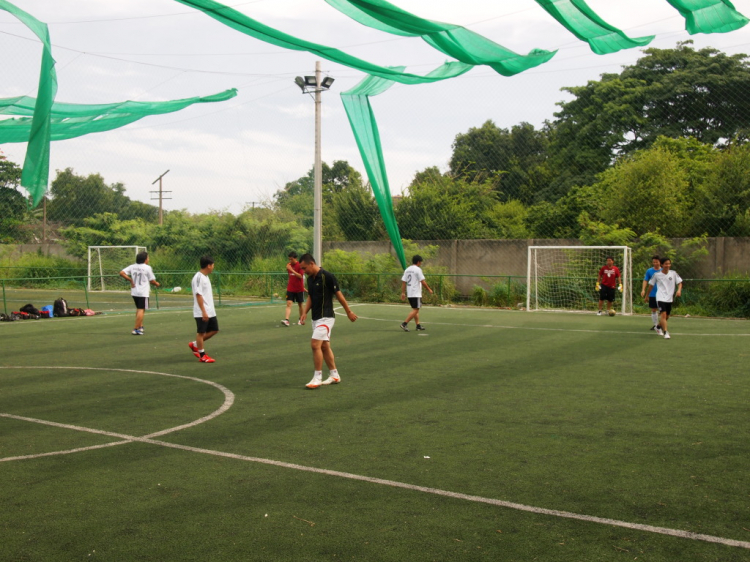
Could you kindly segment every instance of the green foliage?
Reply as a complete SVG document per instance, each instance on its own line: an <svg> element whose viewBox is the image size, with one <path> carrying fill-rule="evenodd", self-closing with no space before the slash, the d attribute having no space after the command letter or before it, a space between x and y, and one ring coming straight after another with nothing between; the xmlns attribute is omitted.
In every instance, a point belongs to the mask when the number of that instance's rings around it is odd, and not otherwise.
<svg viewBox="0 0 750 562"><path fill-rule="evenodd" d="M28 241L28 233L22 229L28 218L27 199L17 190L20 186L21 168L13 162L0 155L0 244Z"/></svg>
<svg viewBox="0 0 750 562"><path fill-rule="evenodd" d="M27 279L44 280L44 286L54 286L59 283L55 278L69 276L87 276L87 268L84 263L55 256L48 256L37 253L25 253L13 261L13 268L7 268L0 266L0 279ZM36 281L33 286L43 286Z"/></svg>

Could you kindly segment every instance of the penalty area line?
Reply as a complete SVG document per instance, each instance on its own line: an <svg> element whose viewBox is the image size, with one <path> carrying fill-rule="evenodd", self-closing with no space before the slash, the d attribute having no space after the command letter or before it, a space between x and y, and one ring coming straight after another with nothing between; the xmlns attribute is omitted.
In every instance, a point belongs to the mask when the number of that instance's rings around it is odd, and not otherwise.
<svg viewBox="0 0 750 562"><path fill-rule="evenodd" d="M4 417L114 437L122 441L77 449L76 451L84 451L103 448L132 442L151 444L184 451L302 471L402 489L460 500L486 504L535 514L576 520L687 539L713 543L728 546L750 549L750 542L681 530L641 524L558 510L554 510L485 497L466 494L372 477L278 461L172 443L145 437L138 437L88 428L0 413L0 417ZM19 459L37 458L59 454L66 454L74 452L74 450L55 453L46 453L14 458ZM0 461L13 459L7 458Z"/></svg>

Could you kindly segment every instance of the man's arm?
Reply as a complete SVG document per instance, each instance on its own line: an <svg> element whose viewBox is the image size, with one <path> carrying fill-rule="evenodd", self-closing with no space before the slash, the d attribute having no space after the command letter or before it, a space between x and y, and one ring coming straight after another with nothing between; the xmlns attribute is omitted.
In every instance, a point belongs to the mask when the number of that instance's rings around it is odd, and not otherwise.
<svg viewBox="0 0 750 562"><path fill-rule="evenodd" d="M306 319L306 317L308 313L311 308L312 303L311 302L311 297L308 291L308 296L300 318L300 322L303 323Z"/></svg>
<svg viewBox="0 0 750 562"><path fill-rule="evenodd" d="M433 291L428 285L425 280L422 280L421 283L430 293L430 294L434 294Z"/></svg>
<svg viewBox="0 0 750 562"><path fill-rule="evenodd" d="M346 312L347 316L351 322L356 321L358 317L351 310L342 292L340 290L335 293L337 299L342 306Z"/></svg>
<svg viewBox="0 0 750 562"><path fill-rule="evenodd" d="M135 285L131 277L130 277L126 274L124 270L122 271L120 271L119 275L130 283L131 287L131 288L135 288Z"/></svg>
<svg viewBox="0 0 750 562"><path fill-rule="evenodd" d="M149 281L151 282L150 283L155 286L158 287L160 286L160 283L154 279Z"/></svg>
<svg viewBox="0 0 750 562"><path fill-rule="evenodd" d="M303 279L304 277L303 275L297 272L292 268L291 264L287 264L286 266L287 272L291 274L300 279Z"/></svg>
<svg viewBox="0 0 750 562"><path fill-rule="evenodd" d="M202 312L202 320L204 321L208 321L209 317L205 307L203 296L200 294L196 294L196 300Z"/></svg>
<svg viewBox="0 0 750 562"><path fill-rule="evenodd" d="M406 298L406 282L404 281L402 281L401 294L401 299L403 302Z"/></svg>
<svg viewBox="0 0 750 562"><path fill-rule="evenodd" d="M645 297L646 287L648 286L648 282L644 279L642 283L642 287L641 294L642 297Z"/></svg>
<svg viewBox="0 0 750 562"><path fill-rule="evenodd" d="M682 287L682 283L681 281L678 285L678 288L675 296L677 297L681 297Z"/></svg>

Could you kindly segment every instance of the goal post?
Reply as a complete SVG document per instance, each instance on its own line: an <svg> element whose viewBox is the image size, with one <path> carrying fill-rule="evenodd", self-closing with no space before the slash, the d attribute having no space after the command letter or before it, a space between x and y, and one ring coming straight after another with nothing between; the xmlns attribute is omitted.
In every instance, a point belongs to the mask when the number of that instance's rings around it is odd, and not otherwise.
<svg viewBox="0 0 750 562"><path fill-rule="evenodd" d="M633 313L632 262L632 252L630 247L624 246L529 246L527 266L527 292L526 311L553 310L584 311L598 309L599 296L595 288L599 269L606 263L606 257L611 256L614 260L614 265L620 269L623 288L622 293L616 292L614 308L627 315Z"/></svg>
<svg viewBox="0 0 750 562"><path fill-rule="evenodd" d="M143 246L88 246L88 290L101 291L107 290L107 283L114 287L117 286L112 281L111 276L116 275L126 267L135 262L137 254L142 251L147 251L147 248Z"/></svg>

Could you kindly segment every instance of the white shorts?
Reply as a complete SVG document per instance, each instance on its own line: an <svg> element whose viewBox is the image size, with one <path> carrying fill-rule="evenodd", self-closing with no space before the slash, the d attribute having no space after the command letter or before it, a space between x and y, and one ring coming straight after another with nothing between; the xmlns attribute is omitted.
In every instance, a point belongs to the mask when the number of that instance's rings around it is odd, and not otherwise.
<svg viewBox="0 0 750 562"><path fill-rule="evenodd" d="M330 335L335 323L335 318L321 318L321 319L313 321L313 327L312 340L330 341Z"/></svg>

